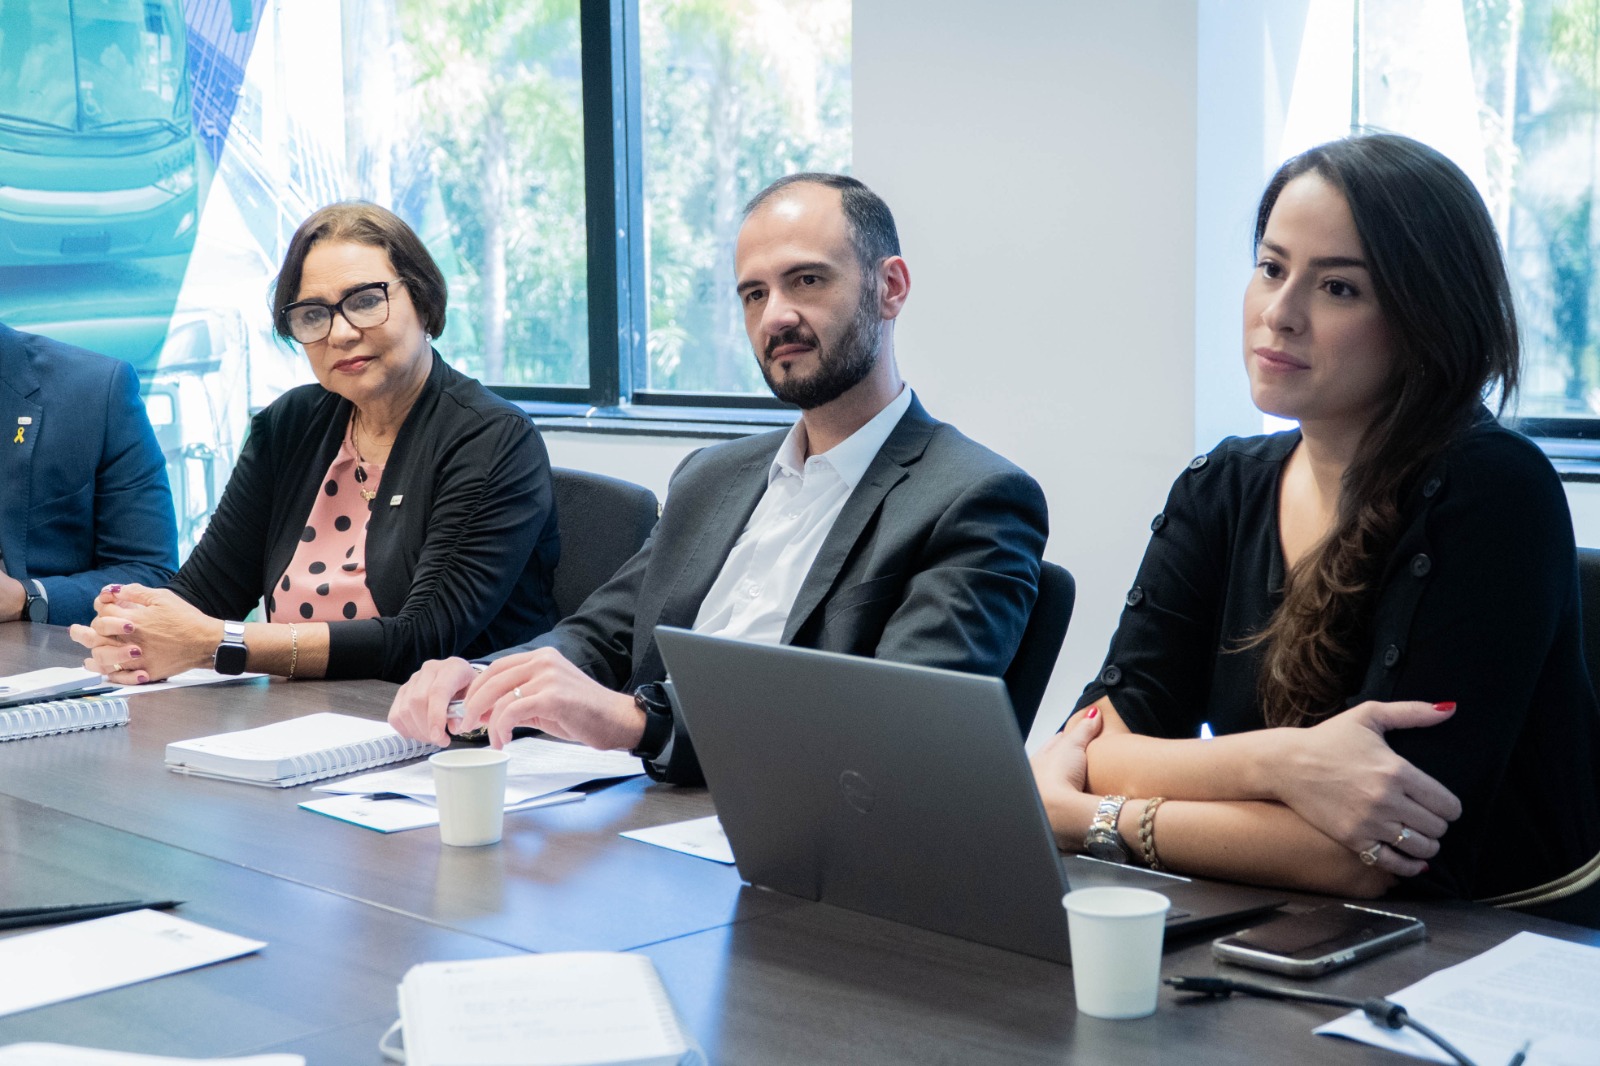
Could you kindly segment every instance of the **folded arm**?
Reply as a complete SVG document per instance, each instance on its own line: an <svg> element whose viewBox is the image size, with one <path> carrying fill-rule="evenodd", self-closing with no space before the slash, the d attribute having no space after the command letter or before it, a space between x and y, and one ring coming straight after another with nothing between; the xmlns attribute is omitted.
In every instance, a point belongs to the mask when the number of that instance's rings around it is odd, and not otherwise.
<svg viewBox="0 0 1600 1066"><path fill-rule="evenodd" d="M1264 801L1287 808L1309 825L1353 854L1396 837L1406 828L1435 848L1451 822L1461 815L1460 802L1443 785L1394 753L1383 737L1389 729L1426 727L1449 719L1454 707L1414 702L1364 703L1308 729L1277 728L1204 740L1177 740L1136 735L1129 731L1108 696L1095 702L1106 725L1088 760L1088 786L1091 792L1151 795L1194 801Z"/></svg>
<svg viewBox="0 0 1600 1066"><path fill-rule="evenodd" d="M1157 807L1152 823L1154 847L1164 867L1187 874L1365 898L1382 895L1398 876L1410 876L1424 868L1423 858L1437 850L1437 844L1419 837L1407 842L1407 855L1393 848L1381 848L1377 865L1366 865L1354 851L1317 830L1288 807L1269 801L1235 800L1192 800L1168 798ZM1033 759L1033 768L1043 803L1059 845L1066 850L1081 851L1100 796L1086 787L1088 767L1100 745L1117 737L1111 715L1095 709L1094 717L1081 713ZM1119 790L1115 793L1129 796L1117 824L1121 836L1135 857L1141 856L1140 822L1152 794Z"/></svg>

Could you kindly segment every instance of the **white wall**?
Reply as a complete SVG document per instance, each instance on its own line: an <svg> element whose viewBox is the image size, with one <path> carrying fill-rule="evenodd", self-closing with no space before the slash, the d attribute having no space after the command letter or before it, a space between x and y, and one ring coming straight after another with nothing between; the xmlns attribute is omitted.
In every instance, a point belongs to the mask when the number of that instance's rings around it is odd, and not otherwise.
<svg viewBox="0 0 1600 1066"><path fill-rule="evenodd" d="M1080 584L1078 606L1039 729L1054 730L1078 690L1097 669L1166 488L1194 449L1196 22L1194 4L1161 0L1111 4L1034 0L982 6L963 0L858 0L854 28L854 173L882 194L895 211L914 284L896 339L902 370L931 411L1013 460L1038 477L1050 501L1052 533L1046 555L1071 569ZM682 454L704 442L549 433L552 461L627 477L663 493L667 476Z"/></svg>
<svg viewBox="0 0 1600 1066"><path fill-rule="evenodd" d="M1194 4L1160 0L1111 4L1029 0L986 6L959 0L868 0L855 5L854 173L883 195L897 215L913 288L896 340L903 371L931 411L1030 470L1043 485L1052 510L1048 558L1069 568L1078 580L1078 605L1039 729L1053 730L1084 683L1096 672L1166 488L1192 452L1194 407L1194 198L1196 35Z"/></svg>

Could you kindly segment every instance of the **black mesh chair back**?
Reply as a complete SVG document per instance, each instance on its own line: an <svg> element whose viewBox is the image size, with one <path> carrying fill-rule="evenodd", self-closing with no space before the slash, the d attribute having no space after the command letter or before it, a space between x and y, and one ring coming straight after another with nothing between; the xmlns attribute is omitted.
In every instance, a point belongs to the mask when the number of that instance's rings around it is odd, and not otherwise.
<svg viewBox="0 0 1600 1066"><path fill-rule="evenodd" d="M1059 655L1075 604L1075 581L1067 569L1048 561L1042 561L1038 596L1016 654L1004 677L1022 735L1025 739L1031 728Z"/></svg>
<svg viewBox="0 0 1600 1066"><path fill-rule="evenodd" d="M575 613L578 607L640 549L654 527L660 512L656 494L634 483L594 473L562 468L551 468L561 550L554 576L554 600L562 618Z"/></svg>

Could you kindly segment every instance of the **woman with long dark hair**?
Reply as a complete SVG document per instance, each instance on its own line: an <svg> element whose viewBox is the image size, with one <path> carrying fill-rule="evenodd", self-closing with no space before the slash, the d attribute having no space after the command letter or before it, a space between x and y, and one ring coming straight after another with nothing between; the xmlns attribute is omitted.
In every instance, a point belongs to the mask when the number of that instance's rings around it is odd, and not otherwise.
<svg viewBox="0 0 1600 1066"><path fill-rule="evenodd" d="M1062 847L1197 874L1358 896L1376 896L1400 884L1419 893L1518 903L1583 888L1600 851L1600 717L1583 658L1573 529L1558 475L1534 444L1497 424L1483 401L1497 392L1501 407L1517 385L1519 354L1515 312L1493 223L1470 180L1440 153L1405 137L1372 134L1324 144L1284 163L1262 195L1255 230L1257 264L1244 296L1244 355L1255 405L1300 424L1293 432L1225 441L1181 473L1160 516L1101 673L1083 692L1076 715L1034 762L1042 797Z"/></svg>

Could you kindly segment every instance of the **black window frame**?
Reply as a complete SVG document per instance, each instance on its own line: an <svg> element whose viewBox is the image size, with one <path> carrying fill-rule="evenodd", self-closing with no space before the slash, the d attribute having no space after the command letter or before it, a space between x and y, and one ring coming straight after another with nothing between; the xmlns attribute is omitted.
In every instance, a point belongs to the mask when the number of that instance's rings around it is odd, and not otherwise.
<svg viewBox="0 0 1600 1066"><path fill-rule="evenodd" d="M579 0L586 216L589 369L588 386L520 385L485 382L494 392L519 403L542 424L596 432L650 432L652 423L673 424L659 431L680 435L738 435L741 426L767 427L793 423L798 410L770 396L648 389L648 280L645 271L639 0Z"/></svg>

